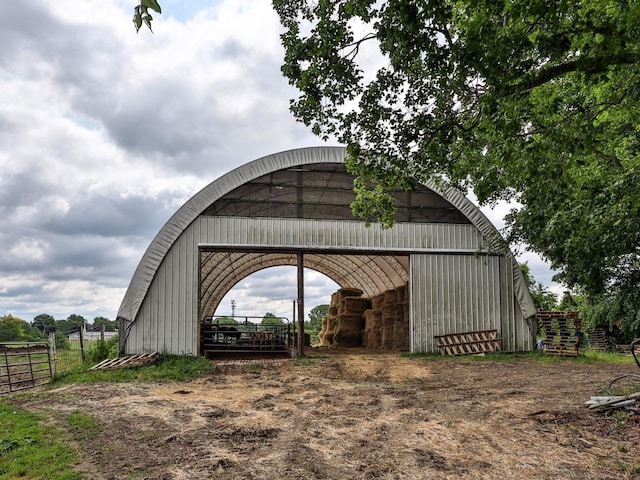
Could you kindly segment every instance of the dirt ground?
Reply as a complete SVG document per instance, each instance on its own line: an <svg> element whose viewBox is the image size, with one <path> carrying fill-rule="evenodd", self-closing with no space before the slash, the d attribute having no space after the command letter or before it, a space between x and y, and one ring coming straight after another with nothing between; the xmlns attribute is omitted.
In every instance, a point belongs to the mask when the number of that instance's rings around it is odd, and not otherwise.
<svg viewBox="0 0 640 480"><path fill-rule="evenodd" d="M640 479L640 416L621 412L607 415L591 413L581 404L591 396L603 393L611 380L620 374L632 372L636 365L623 366L579 363L570 360L544 364L534 359L403 358L393 353L375 354L363 350L259 363L217 364L210 375L182 383L73 385L45 391L42 395L16 396L7 400L21 407L62 419L65 413L81 411L94 417L100 428L77 442L84 455L78 468L89 479L341 479L562 479L603 480Z"/></svg>

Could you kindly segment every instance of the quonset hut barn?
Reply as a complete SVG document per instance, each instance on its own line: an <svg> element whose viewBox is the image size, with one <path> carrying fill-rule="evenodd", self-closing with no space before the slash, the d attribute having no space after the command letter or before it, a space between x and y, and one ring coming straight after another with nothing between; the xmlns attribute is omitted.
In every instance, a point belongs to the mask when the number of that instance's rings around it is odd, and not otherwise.
<svg viewBox="0 0 640 480"><path fill-rule="evenodd" d="M441 190L436 184L417 185L413 191L394 193L397 209L395 227L386 230L375 224L368 227L352 215L349 205L354 198L353 179L344 166L345 149L340 147L313 147L269 155L239 167L209 184L183 205L157 234L139 263L118 312L121 353L132 354L159 351L176 354L201 355L203 327L228 291L245 277L269 266L298 265L298 310L303 313L304 291L300 273L304 267L323 273L344 288L360 290L369 298L402 286L406 292L406 315L409 351L418 353L438 351L434 337L459 332L496 330L503 350L516 351L531 350L535 343L535 309L518 264L495 228L474 204L454 189Z"/></svg>

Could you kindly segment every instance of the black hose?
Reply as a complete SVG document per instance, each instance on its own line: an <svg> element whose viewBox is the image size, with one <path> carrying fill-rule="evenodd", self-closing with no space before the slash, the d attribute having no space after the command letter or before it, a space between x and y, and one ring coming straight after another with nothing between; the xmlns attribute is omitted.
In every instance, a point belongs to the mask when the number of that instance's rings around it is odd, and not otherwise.
<svg viewBox="0 0 640 480"><path fill-rule="evenodd" d="M613 384L622 379L629 378L640 378L640 374L623 374L610 382L610 383L608 388L610 392ZM638 343L640 343L640 338L635 338L631 343L631 352L635 362L640 369L640 362L635 352L635 348Z"/></svg>

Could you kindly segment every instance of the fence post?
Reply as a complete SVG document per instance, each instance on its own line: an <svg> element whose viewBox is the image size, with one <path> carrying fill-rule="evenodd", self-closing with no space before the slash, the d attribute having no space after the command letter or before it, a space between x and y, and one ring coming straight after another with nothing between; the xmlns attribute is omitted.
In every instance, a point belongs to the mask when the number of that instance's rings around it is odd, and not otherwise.
<svg viewBox="0 0 640 480"><path fill-rule="evenodd" d="M52 378L56 377L56 359L57 361L56 352L55 330L49 332L49 349L50 369Z"/></svg>
<svg viewBox="0 0 640 480"><path fill-rule="evenodd" d="M85 361L85 357L84 338L84 326L81 326L79 330L79 337L81 353L81 358L83 362Z"/></svg>

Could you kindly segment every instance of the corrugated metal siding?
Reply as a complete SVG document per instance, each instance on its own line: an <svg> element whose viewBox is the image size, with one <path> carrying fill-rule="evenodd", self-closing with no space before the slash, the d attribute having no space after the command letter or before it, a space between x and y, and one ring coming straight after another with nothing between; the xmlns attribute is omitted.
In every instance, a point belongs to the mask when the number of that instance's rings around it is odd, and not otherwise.
<svg viewBox="0 0 640 480"><path fill-rule="evenodd" d="M228 245L259 245L285 247L320 247L333 248L418 250L423 249L446 250L462 250L473 251L488 248L477 228L472 225L426 224L396 224L395 228L382 230L377 224L367 228L362 222L261 218L225 217L199 217L194 224L200 232L200 243Z"/></svg>
<svg viewBox="0 0 640 480"><path fill-rule="evenodd" d="M490 329L497 329L503 339L503 350L526 350L532 348L527 326L517 305L513 285L511 262L503 256L474 256L417 254L411 256L411 303L413 323L412 334L412 347L414 352L437 352L433 336L461 332Z"/></svg>
<svg viewBox="0 0 640 480"><path fill-rule="evenodd" d="M483 246L482 238L476 228L471 225L424 224L398 224L393 229L382 230L376 226L368 228L359 222L347 222L287 219L224 217L199 217L180 235L163 260L140 307L126 344L126 353L137 353L145 351L158 351L176 354L196 354L198 345L197 303L198 291L198 244L254 245L294 247L305 246L310 247L374 249L413 249L476 250Z"/></svg>

